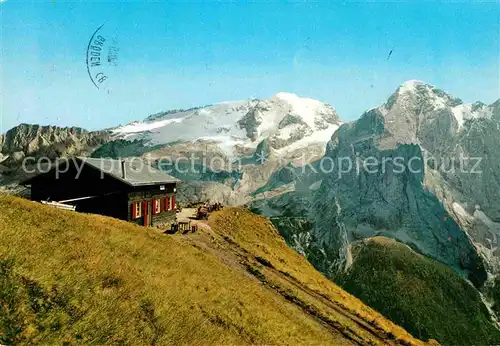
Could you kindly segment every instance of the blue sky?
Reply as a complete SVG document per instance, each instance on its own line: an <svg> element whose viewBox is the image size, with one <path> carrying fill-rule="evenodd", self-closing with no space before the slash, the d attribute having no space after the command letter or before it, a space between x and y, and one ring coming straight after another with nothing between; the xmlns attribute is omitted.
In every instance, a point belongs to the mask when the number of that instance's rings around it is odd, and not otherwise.
<svg viewBox="0 0 500 346"><path fill-rule="evenodd" d="M90 129L105 128L144 118L159 111L255 97L268 98L282 90L321 100L334 106L344 120L356 119L365 110L381 103L405 80L416 79L431 83L468 102L479 100L490 104L500 97L499 37L500 6L496 3L337 3L296 3L176 2L162 3L154 1L128 2L85 2L53 0L48 2L5 0L0 3L1 133L22 122L84 127ZM108 70L108 90L98 89L90 81L85 63L87 46L92 33L104 22L105 37L117 36L118 65Z"/></svg>

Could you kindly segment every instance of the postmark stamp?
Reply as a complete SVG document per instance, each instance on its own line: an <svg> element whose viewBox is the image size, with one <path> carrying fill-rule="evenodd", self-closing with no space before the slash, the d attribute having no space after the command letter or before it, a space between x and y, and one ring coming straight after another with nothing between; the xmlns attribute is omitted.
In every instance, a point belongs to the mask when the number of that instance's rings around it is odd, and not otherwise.
<svg viewBox="0 0 500 346"><path fill-rule="evenodd" d="M105 90L109 93L111 84L110 82L112 77L114 67L118 66L118 55L119 49L117 36L113 34L111 30L107 31L103 24L93 32L88 43L86 53L86 66L89 77L94 86L98 89Z"/></svg>

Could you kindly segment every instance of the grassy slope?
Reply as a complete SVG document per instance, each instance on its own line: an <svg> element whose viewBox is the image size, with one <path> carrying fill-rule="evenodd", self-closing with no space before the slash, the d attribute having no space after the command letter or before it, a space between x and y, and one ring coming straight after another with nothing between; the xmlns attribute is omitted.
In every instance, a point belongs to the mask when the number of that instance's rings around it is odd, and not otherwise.
<svg viewBox="0 0 500 346"><path fill-rule="evenodd" d="M342 287L408 330L414 335L424 339L433 338L444 344L464 345L469 344L499 344L500 335L491 322L487 311L478 294L471 285L457 275L453 270L438 262L416 253L406 246L388 238L377 237L357 243L353 248L354 263L339 281Z"/></svg>
<svg viewBox="0 0 500 346"><path fill-rule="evenodd" d="M490 285L486 288L485 293L486 295L489 299L492 304L492 309L497 316L500 316L500 275L497 275L493 280Z"/></svg>
<svg viewBox="0 0 500 346"><path fill-rule="evenodd" d="M9 196L0 195L0 342L22 344L131 344L136 345L153 344L349 344L353 342L394 344L398 343L421 344L417 340L321 276L301 257L289 249L268 222L247 212L227 208L210 218L208 226L193 234L172 236L109 218L58 210Z"/></svg>

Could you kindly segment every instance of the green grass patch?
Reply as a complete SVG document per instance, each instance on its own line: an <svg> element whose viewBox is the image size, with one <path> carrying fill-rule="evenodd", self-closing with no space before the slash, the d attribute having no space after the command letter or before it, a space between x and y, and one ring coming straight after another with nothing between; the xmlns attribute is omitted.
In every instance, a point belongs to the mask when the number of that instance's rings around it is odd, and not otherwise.
<svg viewBox="0 0 500 346"><path fill-rule="evenodd" d="M354 262L347 272L339 277L338 281L342 287L417 337L426 340L432 338L444 344L455 345L477 344L484 345L500 343L500 332L494 327L487 310L475 288L447 266L417 253L401 243L385 238L372 238L353 245Z"/></svg>

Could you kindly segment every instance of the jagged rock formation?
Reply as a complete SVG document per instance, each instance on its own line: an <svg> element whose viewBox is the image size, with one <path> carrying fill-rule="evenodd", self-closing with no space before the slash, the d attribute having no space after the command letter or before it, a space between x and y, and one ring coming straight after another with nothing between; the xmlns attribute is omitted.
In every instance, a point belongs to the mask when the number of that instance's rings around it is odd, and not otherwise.
<svg viewBox="0 0 500 346"><path fill-rule="evenodd" d="M108 140L110 134L106 131L100 131L90 132L79 127L64 128L53 126L45 126L25 124L21 124L0 135L0 155L1 163L6 166L15 166L22 162L23 159L28 156L38 157L45 156L51 159L66 155L87 155L94 149Z"/></svg>
<svg viewBox="0 0 500 346"><path fill-rule="evenodd" d="M240 198L229 186L212 181L184 181L179 184L177 188L177 201L182 206L204 202L214 203L216 202L221 203L224 205L233 205L244 204L246 200L240 200Z"/></svg>
<svg viewBox="0 0 500 346"><path fill-rule="evenodd" d="M91 132L77 127L65 128L54 126L45 126L25 124L21 124L0 135L0 190L24 197L29 196L29 190L19 185L19 182L32 176L33 167L45 167L51 161L59 157L71 155L86 156L109 139L110 133L104 130ZM23 163L30 169L24 170Z"/></svg>
<svg viewBox="0 0 500 346"><path fill-rule="evenodd" d="M470 279L478 287L486 281L486 270L496 274L500 269L498 262L498 219L500 204L500 181L498 152L500 148L499 101L487 106L481 103L468 104L424 82L410 81L400 86L385 104L364 113L358 121L342 125L333 135L327 146L325 155L315 167L321 169L297 177L294 192L287 191L283 195L254 202L254 208L270 216L280 215L280 210L294 210L300 218L275 221L277 225L281 224L296 230L288 239L290 244L306 255L316 267L332 277L337 270L342 270L349 261L348 245L357 239L382 235L404 242L416 250L447 264ZM476 167L473 158L481 158L482 165ZM462 162L461 157L469 158L468 162Z"/></svg>

